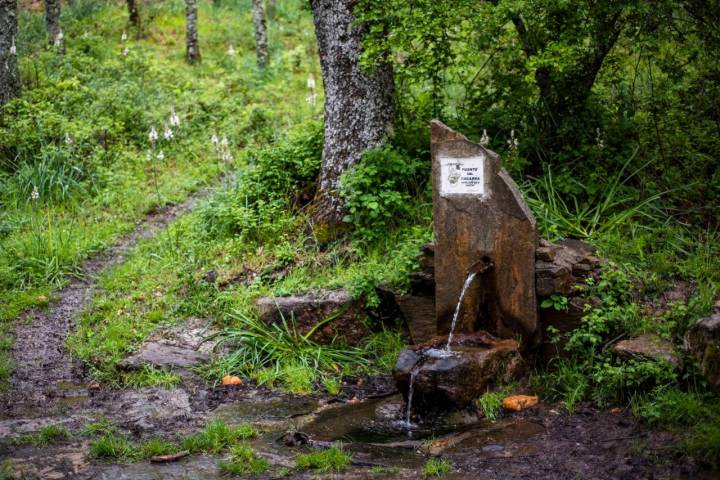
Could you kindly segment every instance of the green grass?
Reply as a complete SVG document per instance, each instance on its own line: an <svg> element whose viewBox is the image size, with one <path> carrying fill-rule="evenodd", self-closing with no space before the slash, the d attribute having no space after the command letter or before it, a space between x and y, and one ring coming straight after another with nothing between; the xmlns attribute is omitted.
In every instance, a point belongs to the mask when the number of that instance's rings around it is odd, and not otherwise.
<svg viewBox="0 0 720 480"><path fill-rule="evenodd" d="M168 388L172 388L178 386L182 381L181 377L176 373L152 366L144 366L140 371L123 374L119 381L127 387L138 388L153 386Z"/></svg>
<svg viewBox="0 0 720 480"><path fill-rule="evenodd" d="M448 460L432 458L425 463L422 468L422 475L425 477L439 477L444 475L448 473L452 470L452 464Z"/></svg>
<svg viewBox="0 0 720 480"><path fill-rule="evenodd" d="M505 396L505 392L486 392L477 400L477 404L487 420L494 421L500 416L502 409L502 401Z"/></svg>
<svg viewBox="0 0 720 480"><path fill-rule="evenodd" d="M220 463L219 468L221 472L234 475L258 475L265 472L269 469L270 465L269 461L257 455L250 445L242 443L237 445L232 446L229 451L229 459Z"/></svg>
<svg viewBox="0 0 720 480"><path fill-rule="evenodd" d="M90 442L90 455L97 460L106 461L135 461L141 459L141 450L138 445L134 443L124 436L117 434L107 434L95 439Z"/></svg>
<svg viewBox="0 0 720 480"><path fill-rule="evenodd" d="M190 451L192 453L212 453L216 454L233 445L237 444L239 441L248 439L256 436L258 432L253 426L246 424L241 425L237 427L230 427L220 420L216 420L209 423L204 430L196 434L184 438L180 443L182 449Z"/></svg>
<svg viewBox="0 0 720 480"><path fill-rule="evenodd" d="M20 436L15 439L14 443L19 444L32 445L36 447L43 447L61 442L70 438L71 438L71 433L64 427L57 425L44 426L36 432Z"/></svg>
<svg viewBox="0 0 720 480"><path fill-rule="evenodd" d="M311 469L318 473L324 473L332 471L337 472L341 471L349 465L352 459L351 455L343 450L342 445L337 445L330 448L323 450L306 454L299 455L296 460L296 466L300 469Z"/></svg>

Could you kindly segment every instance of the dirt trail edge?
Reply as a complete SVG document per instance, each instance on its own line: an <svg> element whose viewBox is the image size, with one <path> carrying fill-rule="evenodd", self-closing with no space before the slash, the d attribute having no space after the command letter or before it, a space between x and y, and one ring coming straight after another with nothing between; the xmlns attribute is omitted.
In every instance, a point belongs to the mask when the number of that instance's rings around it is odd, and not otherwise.
<svg viewBox="0 0 720 480"><path fill-rule="evenodd" d="M57 300L44 309L34 308L21 315L15 327L15 340L12 350L14 370L10 378L9 390L0 393L0 419L22 416L46 416L50 406L58 400L83 394L86 389L82 383L83 375L81 362L74 361L65 347L65 341L74 329L76 317L90 301L100 273L125 261L126 255L141 241L152 237L174 220L191 209L197 201L209 193L209 188L204 188L190 195L182 203L167 205L147 215L133 231L121 238L109 248L91 257L84 263L80 275L74 278L64 287L55 293Z"/></svg>

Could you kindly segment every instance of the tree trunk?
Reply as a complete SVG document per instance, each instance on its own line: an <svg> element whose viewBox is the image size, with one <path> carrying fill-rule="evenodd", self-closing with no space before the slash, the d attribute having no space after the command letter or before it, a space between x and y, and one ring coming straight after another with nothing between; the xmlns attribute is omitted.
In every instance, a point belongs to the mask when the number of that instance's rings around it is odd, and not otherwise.
<svg viewBox="0 0 720 480"><path fill-rule="evenodd" d="M267 66L268 58L268 47L266 21L265 12L263 6L263 0L252 0L252 5L253 21L255 32L256 47L257 63L260 68L264 68Z"/></svg>
<svg viewBox="0 0 720 480"><path fill-rule="evenodd" d="M129 23L133 26L139 30L140 26L140 18L138 6L137 1L139 0L127 0L128 11Z"/></svg>
<svg viewBox="0 0 720 480"><path fill-rule="evenodd" d="M186 0L186 40L187 44L186 59L189 64L193 64L201 60L201 58L198 41L197 18L197 0Z"/></svg>
<svg viewBox="0 0 720 480"><path fill-rule="evenodd" d="M60 26L60 15L61 7L60 0L45 0L45 7L46 21L48 36L48 43L56 47L61 48L62 46L62 32Z"/></svg>
<svg viewBox="0 0 720 480"><path fill-rule="evenodd" d="M343 203L339 193L341 175L350 167L358 163L364 151L382 145L391 134L394 123L394 89L392 68L387 63L377 66L372 73L363 71L359 63L362 39L365 33L365 27L356 23L353 9L358 0L310 0L319 50L325 92L324 119L324 143L319 190L316 197L317 210L314 219L324 225L338 225L343 215Z"/></svg>
<svg viewBox="0 0 720 480"><path fill-rule="evenodd" d="M16 52L16 42L18 26L17 23L17 7L16 0L0 0L0 107L20 95L21 87Z"/></svg>

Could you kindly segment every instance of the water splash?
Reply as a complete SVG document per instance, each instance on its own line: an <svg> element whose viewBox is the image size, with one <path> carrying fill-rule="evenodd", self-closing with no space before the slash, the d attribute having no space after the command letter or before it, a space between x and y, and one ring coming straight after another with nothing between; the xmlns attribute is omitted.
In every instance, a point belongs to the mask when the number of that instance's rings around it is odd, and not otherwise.
<svg viewBox="0 0 720 480"><path fill-rule="evenodd" d="M445 350L447 351L451 351L451 344L458 317L461 310L462 304L467 290L474 279L478 272L476 271L470 273L467 277L461 290L461 291L452 320L450 332L448 337L448 341Z"/></svg>

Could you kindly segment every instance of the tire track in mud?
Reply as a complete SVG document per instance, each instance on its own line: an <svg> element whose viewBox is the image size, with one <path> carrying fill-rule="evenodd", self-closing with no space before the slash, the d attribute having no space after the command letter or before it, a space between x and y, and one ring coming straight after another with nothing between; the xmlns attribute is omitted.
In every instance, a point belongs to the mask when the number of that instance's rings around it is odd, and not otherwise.
<svg viewBox="0 0 720 480"><path fill-rule="evenodd" d="M190 195L181 203L167 205L149 214L128 234L122 237L111 246L85 260L80 275L72 277L69 283L54 294L58 299L45 308L33 308L21 315L16 322L14 334L15 339L11 352L14 368L10 378L9 388L0 394L0 419L14 418L20 416L43 416L48 414L52 406L63 399L85 394L87 390L83 382L85 378L83 363L72 358L65 345L68 336L74 331L77 316L90 302L97 284L98 275L125 262L127 256L139 242L153 237L166 228L171 222L190 211L198 201L209 194L211 188L204 188Z"/></svg>

